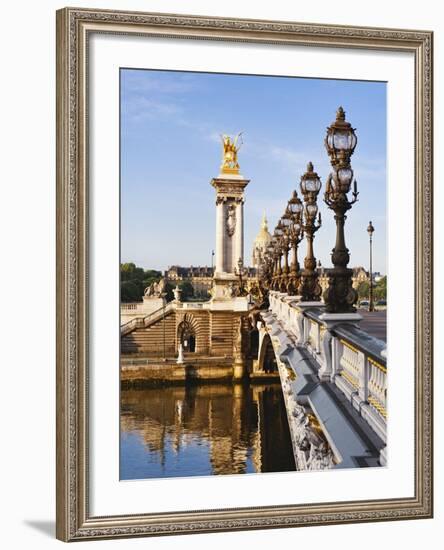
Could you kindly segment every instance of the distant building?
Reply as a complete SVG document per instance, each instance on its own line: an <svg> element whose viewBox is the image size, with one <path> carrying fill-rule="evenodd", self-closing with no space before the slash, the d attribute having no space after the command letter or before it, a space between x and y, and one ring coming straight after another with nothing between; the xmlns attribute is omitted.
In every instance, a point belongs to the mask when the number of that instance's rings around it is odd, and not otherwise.
<svg viewBox="0 0 444 550"><path fill-rule="evenodd" d="M352 267L353 272L352 279L352 284L355 289L362 283L370 281L369 272L365 270L362 266ZM329 273L332 268L324 268L319 260L317 267L319 278L318 280L323 292L328 286L328 279Z"/></svg>
<svg viewBox="0 0 444 550"><path fill-rule="evenodd" d="M215 268L206 266L190 266L188 267L173 265L166 270L164 275L167 281L174 286L183 281L188 281L192 284L194 291L194 297L206 299L209 297L209 292L213 285L213 277ZM264 256L267 247L270 243L272 237L268 230L267 220L264 213L259 232L253 244L252 263L252 267L245 267L245 272L243 276L248 290L256 281L257 270Z"/></svg>
<svg viewBox="0 0 444 550"><path fill-rule="evenodd" d="M353 282L353 287L356 288L358 287L360 283L367 282L367 284L370 280L369 272L367 271L362 267L354 267L353 270L352 280Z"/></svg>
<svg viewBox="0 0 444 550"><path fill-rule="evenodd" d="M270 244L272 237L268 230L268 225L267 220L264 213L262 220L261 226L253 244L252 259L252 264L253 268L258 269L263 260L266 250L267 246Z"/></svg>
<svg viewBox="0 0 444 550"><path fill-rule="evenodd" d="M206 266L195 266L185 267L176 265L170 267L166 270L164 275L168 282L174 286L183 281L188 281L192 284L195 298L201 298L205 299L209 298L209 291L213 285L213 280L214 268ZM247 289L254 282L256 275L256 269L247 266L244 278L247 282Z"/></svg>
<svg viewBox="0 0 444 550"><path fill-rule="evenodd" d="M199 266L181 267L183 266L170 266L165 273L165 278L174 286L182 281L189 281L193 287L195 297L208 297L208 290L212 287L214 268L206 266L205 267Z"/></svg>

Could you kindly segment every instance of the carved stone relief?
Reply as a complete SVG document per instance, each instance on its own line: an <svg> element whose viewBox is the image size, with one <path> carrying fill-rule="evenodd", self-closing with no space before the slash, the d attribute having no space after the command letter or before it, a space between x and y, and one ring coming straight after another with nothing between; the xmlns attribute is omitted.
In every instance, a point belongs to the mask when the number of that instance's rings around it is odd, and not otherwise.
<svg viewBox="0 0 444 550"><path fill-rule="evenodd" d="M232 237L234 233L236 228L236 208L235 204L231 203L230 203L227 208L226 219L226 224L227 232L228 236Z"/></svg>

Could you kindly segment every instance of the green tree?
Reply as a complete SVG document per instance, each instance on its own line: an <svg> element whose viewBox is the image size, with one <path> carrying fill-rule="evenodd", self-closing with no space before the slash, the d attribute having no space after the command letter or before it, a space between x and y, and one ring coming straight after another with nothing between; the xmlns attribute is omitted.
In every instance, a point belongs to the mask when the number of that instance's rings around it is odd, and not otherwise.
<svg viewBox="0 0 444 550"><path fill-rule="evenodd" d="M145 270L141 267L137 267L132 261L128 263L121 263L120 268L121 294L121 301L124 302L140 301L142 300L145 288L154 282L158 282L162 275L160 271L154 270ZM172 291L171 293L171 300L172 298Z"/></svg>
<svg viewBox="0 0 444 550"><path fill-rule="evenodd" d="M138 280L142 281L144 277L144 272L143 268L136 267L135 263L125 263L121 265L121 270L120 268L121 276L121 280L124 281L134 280Z"/></svg>
<svg viewBox="0 0 444 550"><path fill-rule="evenodd" d="M387 276L383 276L377 283L374 289L374 295L375 299L379 300L381 299L386 300L387 298Z"/></svg>
<svg viewBox="0 0 444 550"><path fill-rule="evenodd" d="M129 302L138 301L140 298L140 290L138 285L133 281L122 281L121 284L121 302Z"/></svg>
<svg viewBox="0 0 444 550"><path fill-rule="evenodd" d="M144 278L150 278L160 279L162 275L161 271L153 270L145 270L144 274Z"/></svg>
<svg viewBox="0 0 444 550"><path fill-rule="evenodd" d="M166 301L169 302L173 300L174 299L173 288L175 288L171 283L167 282L166 285L165 289L166 293Z"/></svg>
<svg viewBox="0 0 444 550"><path fill-rule="evenodd" d="M182 301L186 301L193 297L194 295L194 288L191 282L187 280L185 280L180 282L178 286L181 290L182 291L181 298Z"/></svg>
<svg viewBox="0 0 444 550"><path fill-rule="evenodd" d="M358 285L357 290L359 299L368 299L369 295L369 283L365 281L363 281Z"/></svg>

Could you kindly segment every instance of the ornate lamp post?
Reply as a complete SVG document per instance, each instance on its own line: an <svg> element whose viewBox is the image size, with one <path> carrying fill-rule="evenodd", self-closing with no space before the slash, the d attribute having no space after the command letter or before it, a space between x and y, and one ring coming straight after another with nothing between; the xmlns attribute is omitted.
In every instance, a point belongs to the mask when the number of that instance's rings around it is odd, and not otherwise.
<svg viewBox="0 0 444 550"><path fill-rule="evenodd" d="M276 291L276 287L278 276L278 264L279 258L277 242L277 236L273 235L271 243L271 252L270 252L272 259L272 273L271 288Z"/></svg>
<svg viewBox="0 0 444 550"><path fill-rule="evenodd" d="M270 241L270 244L266 248L264 256L263 269L263 284L267 290L271 289L273 274L274 265L273 250L273 246Z"/></svg>
<svg viewBox="0 0 444 550"><path fill-rule="evenodd" d="M267 247L263 255L262 260L258 268L258 283L261 290L268 290L270 286L270 272L272 265L272 261L270 257L269 251L269 247Z"/></svg>
<svg viewBox="0 0 444 550"><path fill-rule="evenodd" d="M280 290L280 286L282 278L282 273L283 273L282 269L281 260L283 253L282 242L283 230L282 225L280 219L274 231L275 241L275 248L277 256L277 268L275 282L275 290Z"/></svg>
<svg viewBox="0 0 444 550"><path fill-rule="evenodd" d="M290 240L289 229L291 224L292 218L291 213L287 207L280 221L283 229L283 233L281 239L283 253L284 259L284 264L283 271L280 288L281 292L287 292L287 288L290 280L289 275L290 271L288 263L288 255L290 247Z"/></svg>
<svg viewBox="0 0 444 550"><path fill-rule="evenodd" d="M304 211L304 221L302 228L305 234L307 242L307 251L304 263L304 269L302 272L302 280L299 290L302 302L318 301L321 295L322 290L318 282L318 274L316 270L316 259L313 252L313 241L315 233L321 226L321 214L318 215L318 221L316 224L316 217L318 213L317 197L321 187L321 181L317 174L313 169L313 165L310 161L307 166L307 171L301 178L300 186L304 199L305 206Z"/></svg>
<svg viewBox="0 0 444 550"><path fill-rule="evenodd" d="M239 278L239 287L238 296L245 296L247 293L244 287L243 278L243 276L247 275L247 269L244 267L242 258L239 258L237 264L237 268L235 268L235 273Z"/></svg>
<svg viewBox="0 0 444 550"><path fill-rule="evenodd" d="M302 208L302 203L297 194L296 190L294 190L293 194L288 202L288 206L287 208L291 214L291 222L289 226L289 230L290 244L292 248L292 260L290 270L290 280L287 288L290 295L291 294L297 294L300 281L300 268L298 260L298 246L303 237L303 232L301 222Z"/></svg>
<svg viewBox="0 0 444 550"><path fill-rule="evenodd" d="M367 231L369 235L369 275L370 279L369 284L369 306L368 311L374 311L373 290L373 282L372 259L372 237L374 230L374 228L371 221L370 221L368 226Z"/></svg>
<svg viewBox="0 0 444 550"><path fill-rule="evenodd" d="M283 254L284 262L280 284L280 292L287 292L287 287L289 280L289 267L288 263L289 243L289 237L286 229L284 229L283 234L281 238L281 249Z"/></svg>
<svg viewBox="0 0 444 550"><path fill-rule="evenodd" d="M329 208L334 211L336 224L336 242L332 254L332 262L334 266L329 275L329 285L324 294L324 299L327 313L353 313L357 310L353 306L357 299L357 293L352 284L352 270L346 267L350 259L349 252L345 244L344 229L346 213L357 200L358 193L356 180L354 179L353 198L350 202L347 195L350 189L353 178L353 171L350 164L350 158L354 151L357 141L355 131L345 119L345 112L340 106L336 115L336 120L328 127L325 142L325 146L330 157L331 164L333 169L327 179L324 199Z"/></svg>

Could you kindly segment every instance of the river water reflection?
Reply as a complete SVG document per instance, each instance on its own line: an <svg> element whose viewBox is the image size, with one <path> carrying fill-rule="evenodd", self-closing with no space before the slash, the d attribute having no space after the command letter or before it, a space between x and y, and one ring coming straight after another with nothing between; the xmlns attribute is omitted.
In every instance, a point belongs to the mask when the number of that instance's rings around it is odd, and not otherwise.
<svg viewBox="0 0 444 550"><path fill-rule="evenodd" d="M295 470L295 466L283 397L280 383L262 385L191 385L139 390L125 390L121 392L121 424L120 479L124 480L135 479L191 476L217 474L235 474L255 472L279 472Z"/></svg>

